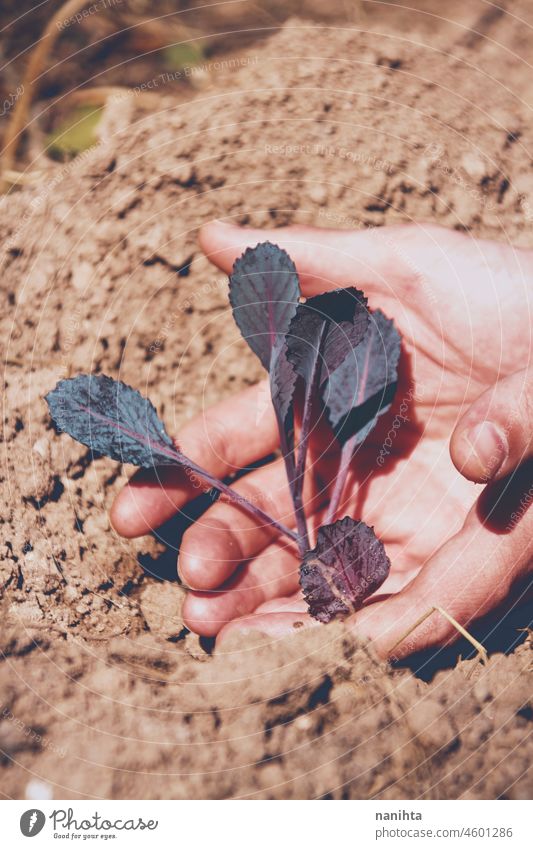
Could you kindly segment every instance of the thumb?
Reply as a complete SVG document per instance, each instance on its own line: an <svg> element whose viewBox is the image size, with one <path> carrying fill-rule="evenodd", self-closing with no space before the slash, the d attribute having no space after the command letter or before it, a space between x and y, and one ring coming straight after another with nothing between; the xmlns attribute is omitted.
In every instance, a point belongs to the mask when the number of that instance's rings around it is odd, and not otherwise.
<svg viewBox="0 0 533 849"><path fill-rule="evenodd" d="M355 615L353 625L355 632L374 641L379 652L398 659L414 652L446 644L459 636L453 625L438 612L438 607L445 611L464 627L491 614L492 627L497 628L499 618L517 602L526 600L530 591L533 550L533 513L529 508L533 500L532 463L523 464L511 475L487 486L471 509L461 530L447 541L430 559L411 582L401 591L385 600L369 604ZM422 618L432 610L431 617Z"/></svg>
<svg viewBox="0 0 533 849"><path fill-rule="evenodd" d="M514 373L500 380L478 398L464 415L455 429L450 442L450 454L455 466L467 479L477 482L485 482L499 479L508 474L522 462L533 456L533 367Z"/></svg>
<svg viewBox="0 0 533 849"><path fill-rule="evenodd" d="M380 228L379 236L376 229L362 231L338 230L298 225L270 230L243 228L220 221L215 221L201 227L199 238L200 246L211 262L228 274L233 264L246 248L268 240L288 251L297 266L304 296L309 296L344 286L357 284L369 291L393 293L395 282L399 279L402 262L394 248L393 238L383 238L384 230L391 232L409 228ZM402 273L412 274L407 267Z"/></svg>

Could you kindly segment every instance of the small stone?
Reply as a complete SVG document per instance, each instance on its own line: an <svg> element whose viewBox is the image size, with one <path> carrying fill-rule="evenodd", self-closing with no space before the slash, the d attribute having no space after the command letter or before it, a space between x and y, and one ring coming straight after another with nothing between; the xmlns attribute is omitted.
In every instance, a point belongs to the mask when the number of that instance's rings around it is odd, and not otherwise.
<svg viewBox="0 0 533 849"><path fill-rule="evenodd" d="M32 450L36 453L45 461L49 460L50 452L50 443L47 437L43 436L34 443Z"/></svg>
<svg viewBox="0 0 533 849"><path fill-rule="evenodd" d="M477 181L481 179L486 173L487 167L483 158L479 155L472 152L468 152L461 158L460 163L465 172L473 179Z"/></svg>
<svg viewBox="0 0 533 849"><path fill-rule="evenodd" d="M484 674L477 680L473 688L473 693L476 699L481 702L485 702L491 700L491 693L490 680L488 675Z"/></svg>
<svg viewBox="0 0 533 849"><path fill-rule="evenodd" d="M306 714L303 714L295 719L293 724L296 729L303 731L308 731L312 729L313 725L313 721L312 717Z"/></svg>
<svg viewBox="0 0 533 849"><path fill-rule="evenodd" d="M53 788L49 783L36 779L31 779L26 786L25 793L25 798L28 800L49 800L53 799Z"/></svg>
<svg viewBox="0 0 533 849"><path fill-rule="evenodd" d="M64 598L67 603L74 602L78 597L78 593L76 589L71 585L67 585L64 590Z"/></svg>
<svg viewBox="0 0 533 849"><path fill-rule="evenodd" d="M41 622L44 618L44 614L36 601L27 601L20 603L14 604L10 606L9 611L15 621L19 624L25 627L32 627L30 626Z"/></svg>
<svg viewBox="0 0 533 849"><path fill-rule="evenodd" d="M92 512L84 521L84 533L88 539L98 539L101 534L108 532L110 529L110 524L107 512L104 509L99 512Z"/></svg>
<svg viewBox="0 0 533 849"><path fill-rule="evenodd" d="M427 699L419 701L415 707L409 714L409 726L424 746L436 750L450 743L456 735L445 707L437 702Z"/></svg>
<svg viewBox="0 0 533 849"><path fill-rule="evenodd" d="M90 283L94 273L94 268L89 262L81 260L73 267L72 278L72 284L75 289L80 292L88 291Z"/></svg>
<svg viewBox="0 0 533 849"><path fill-rule="evenodd" d="M198 661L203 662L208 661L210 656L201 645L199 636L193 633L188 633L185 639L185 649L188 655Z"/></svg>

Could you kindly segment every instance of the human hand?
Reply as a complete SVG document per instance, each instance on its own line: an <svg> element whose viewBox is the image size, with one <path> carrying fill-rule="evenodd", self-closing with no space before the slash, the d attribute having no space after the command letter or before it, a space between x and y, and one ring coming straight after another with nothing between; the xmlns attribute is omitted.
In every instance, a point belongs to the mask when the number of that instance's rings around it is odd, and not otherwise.
<svg viewBox="0 0 533 849"><path fill-rule="evenodd" d="M211 260L227 273L244 248L267 238L289 251L299 270L303 293L307 296L344 285L357 285L368 295L371 308L379 307L396 322L404 341L403 364L394 408L356 454L341 513L366 520L384 543L393 566L379 594L349 621L359 634L371 637L384 655L426 610L438 605L464 625L498 607L526 575L532 560L532 467L533 396L531 367L516 371L531 362L531 326L528 299L533 271L533 253L430 226L412 225L359 232L294 227L267 232L243 230L216 223L203 228L200 243ZM298 589L298 559L293 547L234 506L220 500L184 535L180 552L180 575L193 589L184 606L185 624L198 633L223 639L236 630L255 630L280 636L312 623ZM178 440L186 454L220 478L271 453L279 446L274 416L264 403L265 388L261 385L220 403L185 427ZM136 537L163 523L196 493L182 470L167 469L137 473L112 506L112 521L119 534ZM278 460L242 478L234 487L287 524L292 523L292 510L282 462ZM338 449L328 429L316 427L310 448L309 485L305 494L314 527L323 520L327 484L334 473ZM436 615L393 652L397 656L444 643L456 635L448 621ZM479 483L490 483L479 497Z"/></svg>

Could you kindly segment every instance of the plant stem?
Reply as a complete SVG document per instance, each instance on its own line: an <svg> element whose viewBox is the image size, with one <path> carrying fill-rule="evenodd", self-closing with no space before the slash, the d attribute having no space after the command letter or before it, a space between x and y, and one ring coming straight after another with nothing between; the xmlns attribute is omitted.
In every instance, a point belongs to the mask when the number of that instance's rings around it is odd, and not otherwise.
<svg viewBox="0 0 533 849"><path fill-rule="evenodd" d="M339 508L346 483L346 481L356 442L357 434L356 434L346 441L342 447L338 470L333 490L329 504L324 524L330 524L334 521Z"/></svg>
<svg viewBox="0 0 533 849"><path fill-rule="evenodd" d="M303 527L303 538L305 542L306 550L310 548L307 525L303 503L303 491L306 461L312 413L312 402L315 391L317 391L318 377L320 370L315 367L315 372L312 380L306 388L304 403L304 407L296 465L294 483L293 499L298 527ZM301 515L300 522L298 522L299 515Z"/></svg>
<svg viewBox="0 0 533 849"><path fill-rule="evenodd" d="M297 528L297 539L299 555L303 557L309 548L309 540L305 513L303 508L302 495L297 489L298 482L294 454L294 428L292 422L290 426L286 426L277 415L277 420L280 439L280 444L292 498ZM293 417L292 407L290 411L287 415ZM287 439L287 432L291 432L291 437Z"/></svg>
<svg viewBox="0 0 533 849"><path fill-rule="evenodd" d="M295 503L295 510L301 511L303 524L305 528L305 536L306 550L310 548L306 520L303 505L303 492L306 462L312 418L313 402L319 391L321 371L322 353L328 330L328 323L324 321L318 346L311 369L309 379L306 383L303 414L298 449L293 499Z"/></svg>
<svg viewBox="0 0 533 849"><path fill-rule="evenodd" d="M203 481L228 496L231 501L244 509L250 514L271 526L294 541L298 541L298 535L282 523L278 521L203 468L199 466L188 458L178 449L154 440L125 426L105 415L100 413L80 403L80 409L95 418L106 423L139 442L155 449L159 455L167 456L175 464L191 470ZM83 442L87 447L92 448L91 443ZM125 462L119 455L116 459Z"/></svg>
<svg viewBox="0 0 533 849"><path fill-rule="evenodd" d="M294 531L275 519L259 507L255 505L243 496L205 470L195 464L178 451L174 452L180 459L180 464L191 470L207 483L211 486L228 496L231 501L244 509L253 516L261 520L292 540L297 542L300 549L299 535Z"/></svg>

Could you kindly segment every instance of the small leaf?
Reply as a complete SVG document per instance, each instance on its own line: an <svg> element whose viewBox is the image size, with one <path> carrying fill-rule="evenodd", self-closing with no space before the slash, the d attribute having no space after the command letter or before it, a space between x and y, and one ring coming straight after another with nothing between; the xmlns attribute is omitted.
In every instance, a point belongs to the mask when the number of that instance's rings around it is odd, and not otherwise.
<svg viewBox="0 0 533 849"><path fill-rule="evenodd" d="M395 394L397 382L397 370L400 354L401 338L393 323L379 309L371 314L368 329L361 343L351 351L342 364L330 375L324 390L323 399L328 411L329 420L340 442L344 443L354 437L354 447L363 441L376 424L378 418L390 408Z"/></svg>
<svg viewBox="0 0 533 849"><path fill-rule="evenodd" d="M301 503L303 490L309 439L314 406L320 395L320 389L332 370L336 369L363 338L368 322L368 312L363 294L354 288L336 290L310 299L299 306L290 326L287 336L287 357L305 383L305 396L296 466L291 487L296 505ZM308 546L307 531L304 536L305 550Z"/></svg>
<svg viewBox="0 0 533 849"><path fill-rule="evenodd" d="M205 483L225 494L231 501L244 509L258 521L274 528L291 539L296 540L296 534L232 488L182 454L169 437L151 402L129 386L106 376L81 375L74 378L60 381L46 397L51 416L60 432L64 431L92 450L122 462L148 468L158 465L176 465L190 469Z"/></svg>
<svg viewBox="0 0 533 849"><path fill-rule="evenodd" d="M273 351L287 332L291 321L296 311L300 294L299 280L294 263L286 252L270 242L265 242L245 251L243 255L235 262L230 279L229 297L234 317L243 337L260 360L266 370L270 371Z"/></svg>
<svg viewBox="0 0 533 849"><path fill-rule="evenodd" d="M334 370L338 368L352 350L363 338L368 327L369 315L367 308L367 301L362 292L354 288L343 288L308 299L304 304L300 304L290 326L287 338L288 346L288 358L308 386L312 383L316 368L320 367L318 382L319 387Z"/></svg>
<svg viewBox="0 0 533 849"><path fill-rule="evenodd" d="M332 524L319 528L315 549L307 552L300 567L300 584L311 615L319 621L326 623L337 616L346 616L360 609L364 601L379 588L389 574L390 564L383 545L376 537L372 528L360 521L347 517Z"/></svg>
<svg viewBox="0 0 533 849"><path fill-rule="evenodd" d="M280 444L294 506L299 538L299 550L302 555L307 547L307 532L303 510L298 503L295 488L294 423L293 399L297 376L287 356L286 334L297 309L300 293L299 280L294 263L286 252L275 245L266 242L248 250L235 262L230 279L229 297L235 320L244 338L270 374L271 395L276 417L280 439Z"/></svg>
<svg viewBox="0 0 533 849"><path fill-rule="evenodd" d="M118 461L148 468L158 465L167 465L181 462L181 458L158 416L153 404L130 386L106 376L81 375L74 378L60 381L46 397L50 412L58 430L67 432L71 436L94 451L108 456Z"/></svg>

